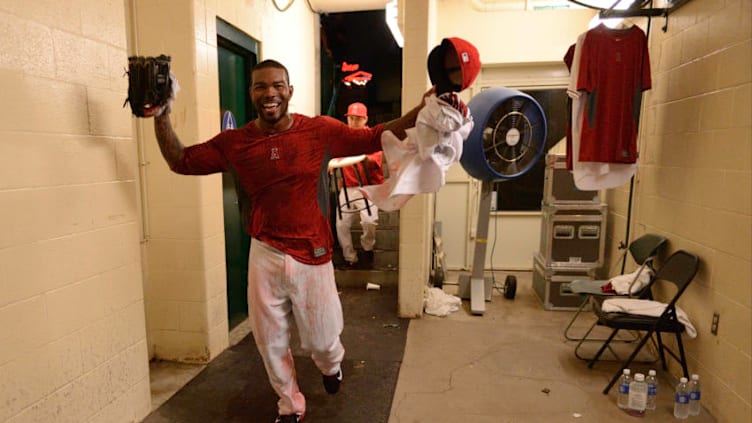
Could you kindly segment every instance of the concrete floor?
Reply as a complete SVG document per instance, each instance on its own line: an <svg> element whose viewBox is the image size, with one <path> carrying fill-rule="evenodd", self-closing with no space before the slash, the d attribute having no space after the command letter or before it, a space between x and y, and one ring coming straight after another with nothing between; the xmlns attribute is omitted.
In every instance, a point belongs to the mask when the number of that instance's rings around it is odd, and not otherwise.
<svg viewBox="0 0 752 423"><path fill-rule="evenodd" d="M408 332L406 349L393 401L389 423L485 423L516 422L525 423L570 421L579 423L628 422L636 421L617 407L615 387L607 397L601 392L620 365L613 363L597 363L592 370L573 354L575 343L564 339L563 331L574 313L569 311L546 311L532 289L531 272L512 272L517 278L517 293L514 300L506 300L500 290L495 289L482 317L469 313L469 301L463 301L463 309L443 318L429 315L411 321ZM659 370L658 408L641 418L646 422L660 422L673 421L673 397L674 383L663 371ZM704 409L701 414L688 420L695 422L716 422ZM633 367L633 373L661 367L658 362L653 364L638 364ZM589 315L579 319L573 333L577 335L581 321L583 332L588 326ZM497 285L502 286L507 273L496 272ZM446 283L443 288L446 293L456 293L457 286ZM617 348L616 352L626 351L625 358L631 350Z"/></svg>
<svg viewBox="0 0 752 423"><path fill-rule="evenodd" d="M563 330L574 313L567 311L545 311L532 289L530 272L513 272L518 282L516 299L508 300L496 289L483 315L477 317L469 312L469 301L463 301L463 309L443 318L429 315L410 321L404 355L397 382L388 423L482 423L517 422L524 423L574 421L579 423L628 422L636 419L617 408L614 387L608 396L600 393L619 366L613 362L600 362L592 369L573 355L574 342L564 340ZM155 408L203 367L154 363L152 367L152 388ZM673 421L673 378L659 369L659 389L657 409L646 414L642 421L649 422ZM456 277L449 274L443 290L450 294L456 293ZM716 422L704 409L701 414L688 420L694 422ZM633 371L647 373L648 368L659 368L661 363L633 365ZM498 271L495 276L501 286L507 273ZM385 423L371 421L364 415L362 423ZM588 324L585 318L582 322L583 331ZM244 333L236 334L235 339L242 339Z"/></svg>

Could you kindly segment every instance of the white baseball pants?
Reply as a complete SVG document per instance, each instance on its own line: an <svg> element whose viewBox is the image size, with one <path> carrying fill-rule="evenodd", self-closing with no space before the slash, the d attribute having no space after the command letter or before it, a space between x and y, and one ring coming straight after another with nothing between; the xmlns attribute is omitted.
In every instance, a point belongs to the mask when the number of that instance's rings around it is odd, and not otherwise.
<svg viewBox="0 0 752 423"><path fill-rule="evenodd" d="M363 230L360 240L361 246L365 251L373 251L376 240L376 227L378 223L378 209L373 203L369 201L371 215L368 214L368 210L365 206L366 199L363 198L363 194L356 189L347 187L347 192L350 203L350 208L346 206L344 190L340 190L339 201L342 211L342 218L337 211L336 225L337 235L345 260L351 263L358 262L357 254L354 248L351 233L351 227L355 220L356 216L360 216L360 223Z"/></svg>
<svg viewBox="0 0 752 423"><path fill-rule="evenodd" d="M284 415L305 412L305 399L298 386L292 353L290 349L290 332L291 318L295 317L302 348L311 352L311 357L322 374L331 375L339 371L345 350L340 341L343 324L342 309L335 282L332 261L321 265L309 265L298 262L288 255L256 239L252 239L249 256L248 289L249 319L258 350L263 359L270 383L279 397L278 406L279 414Z"/></svg>

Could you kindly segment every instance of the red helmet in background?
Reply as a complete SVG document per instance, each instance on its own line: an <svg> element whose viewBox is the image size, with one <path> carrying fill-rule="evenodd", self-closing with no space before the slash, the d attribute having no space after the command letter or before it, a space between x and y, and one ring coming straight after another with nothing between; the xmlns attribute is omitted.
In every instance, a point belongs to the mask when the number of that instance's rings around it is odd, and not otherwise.
<svg viewBox="0 0 752 423"><path fill-rule="evenodd" d="M356 102L349 105L345 116L350 116L367 117L368 115L367 107L362 103Z"/></svg>

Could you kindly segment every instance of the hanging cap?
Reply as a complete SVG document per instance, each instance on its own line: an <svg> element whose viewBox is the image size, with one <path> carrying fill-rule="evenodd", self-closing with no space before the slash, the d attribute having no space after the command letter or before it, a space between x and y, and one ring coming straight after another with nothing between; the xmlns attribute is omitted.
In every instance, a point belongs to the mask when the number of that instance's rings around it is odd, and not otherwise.
<svg viewBox="0 0 752 423"><path fill-rule="evenodd" d="M481 67L481 62L477 48L469 42L463 39L455 37L444 39L453 45L458 57L460 65L462 69L462 89L468 88L473 83L480 71Z"/></svg>
<svg viewBox="0 0 752 423"><path fill-rule="evenodd" d="M482 64L480 60L477 48L469 42L463 39L455 37L443 39L440 45L436 46L429 54L428 61L428 70L431 83L437 87L437 95L451 91L458 92L463 90L470 86L474 81L479 73ZM457 57L462 73L462 84L458 85L451 82L444 66L444 56L453 49Z"/></svg>
<svg viewBox="0 0 752 423"><path fill-rule="evenodd" d="M351 103L348 107L347 112L344 116L352 116L367 117L368 115L367 108L364 104L359 102L354 102L356 103Z"/></svg>

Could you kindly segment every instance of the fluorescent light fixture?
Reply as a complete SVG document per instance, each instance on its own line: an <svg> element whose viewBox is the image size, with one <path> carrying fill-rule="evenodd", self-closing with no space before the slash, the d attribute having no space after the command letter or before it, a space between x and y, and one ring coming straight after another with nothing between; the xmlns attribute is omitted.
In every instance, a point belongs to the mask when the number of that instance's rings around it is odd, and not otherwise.
<svg viewBox="0 0 752 423"><path fill-rule="evenodd" d="M398 0L391 0L386 4L385 9L385 17L386 23L391 32L394 39L398 46L402 48L404 44L404 39L399 28L398 21Z"/></svg>

